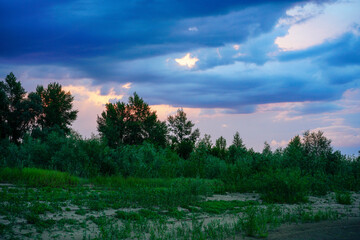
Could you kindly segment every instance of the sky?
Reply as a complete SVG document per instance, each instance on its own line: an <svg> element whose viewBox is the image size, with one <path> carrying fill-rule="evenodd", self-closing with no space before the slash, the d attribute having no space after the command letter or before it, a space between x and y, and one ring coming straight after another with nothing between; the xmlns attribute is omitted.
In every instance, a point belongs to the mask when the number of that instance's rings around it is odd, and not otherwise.
<svg viewBox="0 0 360 240"><path fill-rule="evenodd" d="M321 130L332 142L334 149L346 154L358 154L360 145L360 0L271 1L257 0L248 1L230 0L215 1L183 0L135 0L131 1L65 0L46 1L42 0L0 0L0 80L12 71L28 92L35 91L36 86L57 82L75 97L74 108L79 110L78 117L72 127L85 138L97 133L96 118L103 110L106 102L126 101L135 91L156 111L161 121L176 113L177 108L182 108L202 134L211 134L213 144L219 136L225 137L229 146L236 131L238 131L246 146L261 152L266 140L273 149L285 146L294 136L303 134L306 130L315 131Z"/></svg>

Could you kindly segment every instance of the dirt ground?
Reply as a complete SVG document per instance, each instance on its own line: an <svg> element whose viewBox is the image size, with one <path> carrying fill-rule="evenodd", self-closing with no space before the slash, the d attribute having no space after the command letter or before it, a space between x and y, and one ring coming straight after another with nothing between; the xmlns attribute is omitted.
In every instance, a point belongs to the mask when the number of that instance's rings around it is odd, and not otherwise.
<svg viewBox="0 0 360 240"><path fill-rule="evenodd" d="M354 217L352 218L344 219L336 221L326 221L317 223L295 224L287 225L283 225L277 229L269 232L268 240L333 240L360 240L360 217ZM253 239L251 238L244 238L247 239Z"/></svg>
<svg viewBox="0 0 360 240"><path fill-rule="evenodd" d="M332 210L338 213L342 216L341 220L326 221L307 223L285 223L273 230L269 230L268 235L265 239L292 240L360 240L360 193L352 193L352 205L344 205L336 203L335 193L331 193L322 197L309 196L309 202L302 204L273 204L285 211L293 211L299 208L312 212ZM76 225L67 225L60 229L54 228L37 234L34 226L27 224L25 219L16 219L13 228L15 236L21 236L21 239L32 239L36 236L40 239L83 239L85 229L88 236L93 237L99 235L99 227L89 218L93 217L97 218L102 216L121 226L123 222L115 217L116 211L120 210L124 212L137 212L142 208L125 208L113 209L109 208L98 211L93 211L84 207L83 208L87 212L81 216L75 212L81 208L66 200L61 207L62 211L52 213L48 212L40 216L45 220L52 219L57 221L63 219L76 220ZM221 195L215 194L204 201L257 201L261 203L260 195L256 193L230 193ZM210 214L205 212L201 212L195 217L205 225L213 221L217 221L222 224L233 223L241 213L232 213L228 212L220 214ZM166 224L174 226L179 226L183 223L191 224L192 219L190 213L184 219L180 220L172 218L168 219ZM7 217L0 214L0 224L7 225L11 222ZM246 237L242 234L238 234L235 239L255 240L259 238ZM1 184L0 191L3 187L12 188L17 186ZM190 210L179 208L180 210L185 212ZM30 237L25 238L26 233ZM0 234L0 239L4 238ZM266 206L261 204L260 207Z"/></svg>

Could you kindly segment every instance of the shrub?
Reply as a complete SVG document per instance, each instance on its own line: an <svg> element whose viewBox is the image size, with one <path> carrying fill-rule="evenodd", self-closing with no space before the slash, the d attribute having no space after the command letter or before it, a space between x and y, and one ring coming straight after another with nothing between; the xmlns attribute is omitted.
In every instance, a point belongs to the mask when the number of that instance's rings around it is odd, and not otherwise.
<svg viewBox="0 0 360 240"><path fill-rule="evenodd" d="M347 205L351 205L352 203L351 194L348 192L337 192L335 193L336 201L337 203Z"/></svg>
<svg viewBox="0 0 360 240"><path fill-rule="evenodd" d="M205 178L210 179L219 178L226 169L226 165L225 161L213 156L208 156L205 161L204 168Z"/></svg>
<svg viewBox="0 0 360 240"><path fill-rule="evenodd" d="M323 196L327 194L330 189L330 183L327 176L323 173L319 172L314 175L309 177L310 189L312 193L313 194L317 196Z"/></svg>
<svg viewBox="0 0 360 240"><path fill-rule="evenodd" d="M278 170L264 175L262 182L259 188L261 195L262 199L267 202L274 203L292 203L305 202L307 201L308 187L308 182L306 178L301 176L300 171L296 170Z"/></svg>

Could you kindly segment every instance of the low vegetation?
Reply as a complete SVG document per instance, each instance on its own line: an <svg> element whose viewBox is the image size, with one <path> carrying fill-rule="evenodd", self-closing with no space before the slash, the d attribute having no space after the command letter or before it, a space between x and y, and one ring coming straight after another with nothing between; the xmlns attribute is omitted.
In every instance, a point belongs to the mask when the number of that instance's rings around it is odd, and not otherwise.
<svg viewBox="0 0 360 240"><path fill-rule="evenodd" d="M24 168L20 169L16 168L4 168L0 170L0 178L1 182L12 183L14 184L25 185L32 187L63 187L76 186L79 182L79 178L72 176L68 173L51 170L47 170L34 168Z"/></svg>

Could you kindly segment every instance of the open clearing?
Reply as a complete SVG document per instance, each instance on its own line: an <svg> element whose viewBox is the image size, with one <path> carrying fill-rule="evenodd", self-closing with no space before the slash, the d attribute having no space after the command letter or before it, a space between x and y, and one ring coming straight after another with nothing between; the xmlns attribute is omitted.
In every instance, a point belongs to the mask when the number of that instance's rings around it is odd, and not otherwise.
<svg viewBox="0 0 360 240"><path fill-rule="evenodd" d="M215 194L177 207L161 205L145 207L143 202L132 202L131 197L128 202L123 195L119 195L118 190L101 187L85 186L64 189L60 188L32 188L7 184L1 184L0 227L0 235L2 239L248 239L262 237L270 239L340 239L358 239L360 226L360 193L351 193L351 205L338 204L334 192L322 197L309 197L308 202L300 204L264 204L257 193L239 193Z"/></svg>

